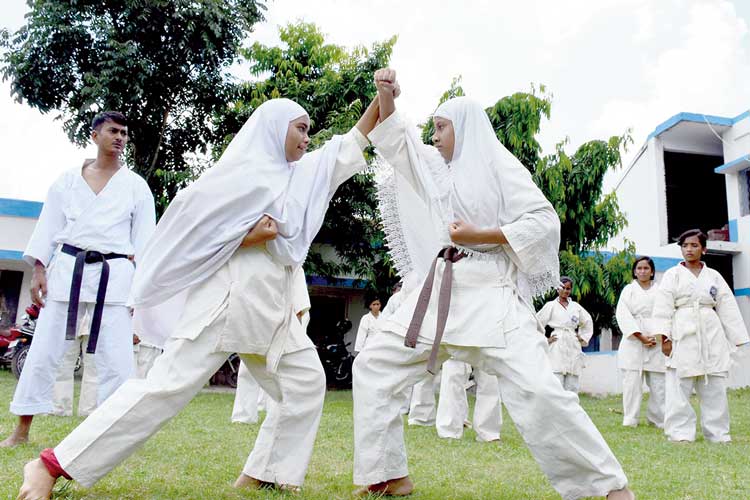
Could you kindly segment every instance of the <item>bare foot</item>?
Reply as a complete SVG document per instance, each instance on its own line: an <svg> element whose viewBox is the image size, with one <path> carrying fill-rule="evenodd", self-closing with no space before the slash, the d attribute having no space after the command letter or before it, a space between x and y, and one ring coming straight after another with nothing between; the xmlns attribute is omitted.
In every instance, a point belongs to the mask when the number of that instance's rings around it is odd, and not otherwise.
<svg viewBox="0 0 750 500"><path fill-rule="evenodd" d="M46 467L39 458L27 463L24 467L24 481L19 491L18 500L45 500L49 499L56 480L48 471Z"/></svg>
<svg viewBox="0 0 750 500"><path fill-rule="evenodd" d="M278 485L278 489L283 492L290 493L296 495L300 494L302 490L300 486L293 485L289 484L280 484L282 485Z"/></svg>
<svg viewBox="0 0 750 500"><path fill-rule="evenodd" d="M606 496L607 500L636 500L635 494L628 488L626 487L621 489L612 491Z"/></svg>
<svg viewBox="0 0 750 500"><path fill-rule="evenodd" d="M275 485L272 483L262 481L242 473L237 479L234 484L233 487L238 489L242 488L246 489L255 490L269 488L273 488Z"/></svg>
<svg viewBox="0 0 750 500"><path fill-rule="evenodd" d="M365 497L372 493L387 496L406 496L411 494L414 489L414 484L408 476L394 479L362 487L356 490L353 494L356 497Z"/></svg>
<svg viewBox="0 0 750 500"><path fill-rule="evenodd" d="M15 447L28 442L28 434L19 434L16 430L13 433L0 443L0 448L10 448Z"/></svg>

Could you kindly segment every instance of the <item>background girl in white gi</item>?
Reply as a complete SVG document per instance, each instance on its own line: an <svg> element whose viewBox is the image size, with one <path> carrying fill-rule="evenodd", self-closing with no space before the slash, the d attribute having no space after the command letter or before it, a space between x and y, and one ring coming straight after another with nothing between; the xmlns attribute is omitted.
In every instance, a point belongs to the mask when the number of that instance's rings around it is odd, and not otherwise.
<svg viewBox="0 0 750 500"><path fill-rule="evenodd" d="M668 358L666 364L666 407L664 425L665 433L670 441L694 441L696 434L696 415L690 403L691 395L694 389L700 401L701 422L704 438L711 442L731 442L729 411L726 390L726 381L731 362L730 353L738 346L749 343L748 333L732 291L721 275L704 264L700 259L706 251L706 234L696 229L684 232L678 239L684 261L665 272L659 286L653 310L654 332L664 336L662 348Z"/></svg>
<svg viewBox="0 0 750 500"><path fill-rule="evenodd" d="M560 285L558 289L558 298L545 304L537 314L537 318L542 325L551 327L553 331L548 339L550 360L555 374L563 385L566 390L577 393L579 389L579 380L585 360L581 347L587 345L593 334L593 321L589 313L578 303L570 299L573 283L571 278L563 276L560 280Z"/></svg>
<svg viewBox="0 0 750 500"><path fill-rule="evenodd" d="M528 446L555 489L566 499L610 494L610 498L634 498L626 488L627 480L620 466L573 393L565 391L552 372L546 352L546 342L527 299L559 283L558 249L560 224L556 212L532 180L529 171L498 141L483 107L468 98L455 98L441 105L435 112L434 148L423 145L414 128L406 124L394 110L395 72L386 68L375 75L379 91L381 123L368 136L393 170L384 169L380 183L381 214L391 255L400 275L406 277L402 306L391 315L354 362L354 482L363 486L355 494L365 496L374 493L404 496L414 490L408 472L401 414L405 388L422 378L427 367L433 372L438 363L452 356L499 378L505 406ZM439 315L446 320L444 334L433 359L431 353L438 317L438 299L446 269L452 269L450 308ZM467 256L450 267L443 259L434 263L440 249L453 243ZM426 302L418 298L433 264L435 285ZM422 325L411 327L418 301L427 305ZM451 249L448 259L458 259Z"/></svg>
<svg viewBox="0 0 750 500"><path fill-rule="evenodd" d="M439 438L461 439L465 427L471 427L475 432L477 441L482 442L499 441L502 422L502 412L500 392L497 377L473 368L468 364L458 360L449 359L443 363L436 417L436 428ZM468 421L469 411L467 389L472 386L469 379L473 372L474 377L475 395L475 404L472 420Z"/></svg>
<svg viewBox="0 0 750 500"><path fill-rule="evenodd" d="M217 163L176 196L164 214L137 270L130 301L136 307L153 307L172 301L179 314L164 349L145 380L131 379L53 450L45 450L37 461L28 463L24 471L25 481L20 498L46 497L58 476L66 474L89 487L136 450L192 399L232 352L238 352L255 379L278 404L271 405L257 437L256 443L235 486L257 488L274 484L286 489L298 489L303 482L320 420L325 392L325 374L313 345L294 314L291 298L293 269L301 265L321 225L330 200L338 186L367 165L361 151L368 145L365 136L377 121L377 102L370 105L356 126L344 136L335 136L318 150L305 156L310 120L303 107L287 99L271 99L258 107L229 145Z"/></svg>
<svg viewBox="0 0 750 500"><path fill-rule="evenodd" d="M51 413L53 409L53 391L59 365L65 353L75 341L76 327L88 311L100 332L94 356L97 375L97 403L101 404L123 383L132 376L133 368L131 313L126 304L134 273L134 263L127 257L134 256L138 262L155 225L155 214L153 197L145 180L121 164L119 159L128 141L127 119L119 112L104 112L93 118L91 137L97 148L97 159L66 171L50 187L38 221L24 253L24 260L34 268L31 283L31 300L41 308L32 345L10 406L10 412L19 416L18 424L12 435L0 444L0 448L26 442L34 415ZM109 273L104 299L99 301L100 323L94 319L103 266L101 257L107 257ZM85 259L79 283L78 308L72 307L71 292L78 256Z"/></svg>
<svg viewBox="0 0 750 500"><path fill-rule="evenodd" d="M657 286L654 282L655 268L653 260L647 256L641 256L635 260L632 270L634 280L622 290L616 309L616 319L623 336L617 353L618 365L623 375L623 425L633 427L638 425L642 399L642 391L644 378L650 393L647 410L647 420L659 428L663 428L665 401L665 357L658 346L659 342L651 329L651 316L656 295Z"/></svg>
<svg viewBox="0 0 750 500"><path fill-rule="evenodd" d="M367 308L370 311L362 317L360 321L355 341L354 354L358 354L365 346L368 336L372 334L375 330L375 325L380 315L381 303L377 297L368 301Z"/></svg>

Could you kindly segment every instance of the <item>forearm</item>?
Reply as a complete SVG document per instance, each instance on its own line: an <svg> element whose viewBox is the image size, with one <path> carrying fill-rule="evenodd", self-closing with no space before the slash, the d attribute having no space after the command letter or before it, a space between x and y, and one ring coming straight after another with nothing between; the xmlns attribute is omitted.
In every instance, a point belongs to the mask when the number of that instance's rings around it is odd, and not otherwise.
<svg viewBox="0 0 750 500"><path fill-rule="evenodd" d="M500 228L482 229L482 235L483 241L480 243L499 244L507 244L508 241L503 232Z"/></svg>
<svg viewBox="0 0 750 500"><path fill-rule="evenodd" d="M379 118L379 99L377 97L372 100L363 114L360 118L355 127L366 137L376 126Z"/></svg>
<svg viewBox="0 0 750 500"><path fill-rule="evenodd" d="M379 113L380 121L383 121L393 114L396 110L395 101L392 91L386 90L378 90L379 109Z"/></svg>

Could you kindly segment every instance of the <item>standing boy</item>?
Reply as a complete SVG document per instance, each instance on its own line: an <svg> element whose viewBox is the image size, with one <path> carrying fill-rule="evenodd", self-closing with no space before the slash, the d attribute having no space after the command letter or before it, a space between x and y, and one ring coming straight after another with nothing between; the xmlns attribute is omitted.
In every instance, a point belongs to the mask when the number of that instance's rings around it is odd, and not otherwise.
<svg viewBox="0 0 750 500"><path fill-rule="evenodd" d="M34 415L53 412L53 390L58 367L66 351L75 341L78 324L87 311L92 318L86 353L95 353L97 377L97 404L101 403L133 374L131 313L126 304L134 272L134 264L154 230L155 214L153 197L147 184L141 177L121 164L120 158L128 141L128 126L126 116L110 111L97 115L92 122L91 138L98 148L96 161L64 172L50 188L37 224L24 254L24 259L34 268L31 284L31 300L41 308L32 345L10 407L10 412L19 416L18 425L12 434L0 444L0 448L26 443Z"/></svg>

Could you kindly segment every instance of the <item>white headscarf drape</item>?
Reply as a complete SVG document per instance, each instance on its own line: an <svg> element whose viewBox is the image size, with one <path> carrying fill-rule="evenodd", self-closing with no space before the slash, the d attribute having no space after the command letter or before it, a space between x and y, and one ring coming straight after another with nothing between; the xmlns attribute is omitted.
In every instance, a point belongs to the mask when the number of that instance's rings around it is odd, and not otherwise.
<svg viewBox="0 0 750 500"><path fill-rule="evenodd" d="M293 165L286 161L285 141L289 122L308 114L302 107L288 99L271 99L258 107L231 142L216 164L201 175L199 179L179 193L166 210L137 265L129 302L133 306L154 306L213 275L232 255L250 229L266 214L278 222L279 236L267 246L282 264L302 265L313 238L321 226L330 197L329 188L335 162L341 143L341 136L335 137L323 147Z"/></svg>
<svg viewBox="0 0 750 500"><path fill-rule="evenodd" d="M386 231L397 244L400 261L408 261L411 266L403 272L420 271L417 262L431 262L436 253L434 242L429 253L408 241L447 241L447 221L461 220L483 228L502 228L510 245L479 245L468 247L454 245L477 257L505 251L519 269L518 288L525 297L540 295L559 283L559 220L552 206L532 180L530 173L498 140L484 109L477 102L463 96L445 101L433 115L451 120L455 136L454 154L448 169L435 149L422 144L411 131L406 134L407 149L421 184L428 191L429 207L419 207L405 182L399 182L397 172L381 184L382 200L392 200L380 205ZM433 223L416 225L409 221L416 212ZM425 235L428 231L434 233L431 238Z"/></svg>

